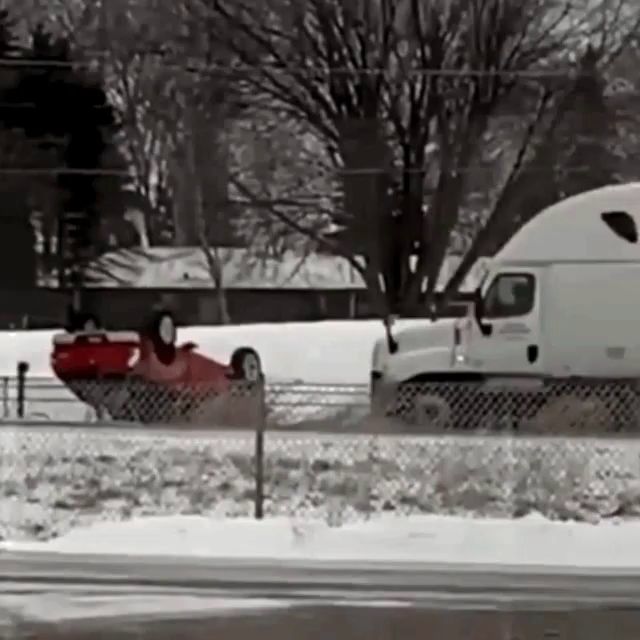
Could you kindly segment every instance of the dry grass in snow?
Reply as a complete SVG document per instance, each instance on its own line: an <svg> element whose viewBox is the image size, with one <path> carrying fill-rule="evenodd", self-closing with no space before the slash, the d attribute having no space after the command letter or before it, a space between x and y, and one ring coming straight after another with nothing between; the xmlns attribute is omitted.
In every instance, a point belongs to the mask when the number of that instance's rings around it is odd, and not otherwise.
<svg viewBox="0 0 640 640"><path fill-rule="evenodd" d="M526 439L473 436L382 437L276 433L266 437L265 473L266 513L321 517L336 525L356 517L372 517L378 512L456 514L517 517L536 510L549 518L591 520L612 516L633 517L640 514L640 444L630 441ZM49 428L3 428L0 432L0 535L6 539L48 539L79 525L105 519L120 520L143 515L191 514L246 515L252 514L255 489L254 434L180 434L145 432L84 431Z"/></svg>

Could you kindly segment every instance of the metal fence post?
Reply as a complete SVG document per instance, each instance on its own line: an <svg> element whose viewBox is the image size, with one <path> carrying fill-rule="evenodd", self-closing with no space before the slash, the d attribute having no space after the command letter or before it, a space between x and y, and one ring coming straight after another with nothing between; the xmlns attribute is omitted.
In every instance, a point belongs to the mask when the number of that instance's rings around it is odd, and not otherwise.
<svg viewBox="0 0 640 640"><path fill-rule="evenodd" d="M264 518L264 447L267 415L266 390L264 381L260 383L259 402L259 409L256 423L255 440L255 449L254 453L255 461L254 465L255 487L254 515L255 519L260 520Z"/></svg>
<svg viewBox="0 0 640 640"><path fill-rule="evenodd" d="M25 415L25 399L26 381L29 365L27 362L22 361L17 364L17 415L21 420Z"/></svg>
<svg viewBox="0 0 640 640"><path fill-rule="evenodd" d="M105 383L100 374L97 375L96 385L99 391L99 395L100 401L95 409L95 418L97 422L103 422L105 417L104 399L105 391Z"/></svg>
<svg viewBox="0 0 640 640"><path fill-rule="evenodd" d="M2 383L3 390L2 394L3 410L3 417L6 419L10 417L10 401L9 397L10 393L10 381L8 375L3 378L3 385Z"/></svg>

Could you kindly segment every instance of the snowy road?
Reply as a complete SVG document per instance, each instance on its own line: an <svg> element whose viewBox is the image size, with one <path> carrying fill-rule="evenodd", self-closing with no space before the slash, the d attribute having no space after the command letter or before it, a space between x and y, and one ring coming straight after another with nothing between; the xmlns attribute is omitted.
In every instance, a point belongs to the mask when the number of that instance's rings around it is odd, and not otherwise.
<svg viewBox="0 0 640 640"><path fill-rule="evenodd" d="M0 574L3 596L0 603L17 611L28 601L46 595L62 616L65 602L71 605L93 595L103 609L109 598L126 614L127 597L164 598L163 613L171 615L170 597L204 598L202 605L206 609L206 599L270 603L278 605L337 603L352 604L380 603L447 608L517 605L529 608L569 608L636 605L640 598L640 571L609 570L584 568L577 569L539 566L525 568L520 566L407 563L379 563L221 560L113 557L74 555L6 553L2 558ZM85 601L85 614L92 614Z"/></svg>

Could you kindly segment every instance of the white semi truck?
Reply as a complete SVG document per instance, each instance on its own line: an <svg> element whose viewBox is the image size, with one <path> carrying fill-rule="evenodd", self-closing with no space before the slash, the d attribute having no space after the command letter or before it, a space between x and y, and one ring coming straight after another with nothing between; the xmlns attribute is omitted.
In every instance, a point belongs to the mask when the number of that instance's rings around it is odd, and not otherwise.
<svg viewBox="0 0 640 640"><path fill-rule="evenodd" d="M498 381L510 385L526 380L539 382L623 379L632 384L640 377L640 182L606 187L580 194L557 203L543 211L521 229L488 264L485 276L477 290L468 317L461 319L445 319L400 331L394 337L398 348L391 354L386 340L381 339L374 345L371 367L372 400L377 408L402 392L403 386L431 382L463 383L479 387ZM418 392L412 396L417 407L422 400Z"/></svg>

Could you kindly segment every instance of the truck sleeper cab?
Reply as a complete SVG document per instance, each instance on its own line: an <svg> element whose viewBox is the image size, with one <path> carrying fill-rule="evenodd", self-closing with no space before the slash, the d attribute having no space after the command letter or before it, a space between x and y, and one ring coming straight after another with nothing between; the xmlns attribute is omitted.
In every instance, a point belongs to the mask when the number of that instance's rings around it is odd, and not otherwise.
<svg viewBox="0 0 640 640"><path fill-rule="evenodd" d="M411 340L401 332L396 337L401 348L391 355L380 341L374 348L371 377L376 379L374 406L414 424L434 422L434 412L442 423L474 429L481 421L478 414L489 415L512 404L514 414L519 404L526 414L537 411L549 400L549 387L555 396L563 389L574 394L594 382L590 394L604 396L612 414L612 428L637 422L637 382L640 378L640 246L637 239L640 222L640 182L601 188L569 198L546 209L521 229L493 259L466 318L453 322L443 320L412 331ZM619 392L598 383L604 380L619 382ZM426 382L446 383L420 389ZM531 416L516 415L517 421ZM441 323L439 333L433 327Z"/></svg>

